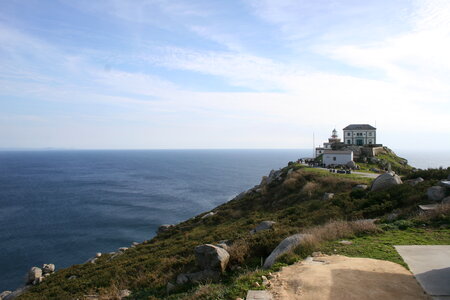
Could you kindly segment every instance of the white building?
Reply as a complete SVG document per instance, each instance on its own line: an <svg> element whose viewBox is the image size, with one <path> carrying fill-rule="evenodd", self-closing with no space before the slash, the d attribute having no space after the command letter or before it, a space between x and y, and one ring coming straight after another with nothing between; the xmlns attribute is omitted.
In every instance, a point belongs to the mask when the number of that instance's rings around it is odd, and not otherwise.
<svg viewBox="0 0 450 300"><path fill-rule="evenodd" d="M331 150L332 148L332 144L341 142L340 141L340 138L338 138L337 130L335 129L334 129L330 138L328 138L328 142L325 142L323 147L317 147L316 150L316 157L317 157L324 153L325 150Z"/></svg>
<svg viewBox="0 0 450 300"><path fill-rule="evenodd" d="M359 146L376 144L376 128L368 124L351 124L344 128L343 131L344 135L343 136L343 143L350 145L357 145Z"/></svg>
<svg viewBox="0 0 450 300"><path fill-rule="evenodd" d="M325 164L325 166L334 165L344 165L351 161L353 161L353 151L347 150L324 150L323 157L323 164Z"/></svg>

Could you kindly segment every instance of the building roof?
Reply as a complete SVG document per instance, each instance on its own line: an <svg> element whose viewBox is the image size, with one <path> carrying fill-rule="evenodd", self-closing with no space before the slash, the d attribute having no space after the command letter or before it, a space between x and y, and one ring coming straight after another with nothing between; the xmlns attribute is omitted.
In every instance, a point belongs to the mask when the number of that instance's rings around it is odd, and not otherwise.
<svg viewBox="0 0 450 300"><path fill-rule="evenodd" d="M350 154L354 151L348 150L326 150L325 149L324 154Z"/></svg>
<svg viewBox="0 0 450 300"><path fill-rule="evenodd" d="M368 124L351 124L349 125L342 130L376 130L376 128Z"/></svg>

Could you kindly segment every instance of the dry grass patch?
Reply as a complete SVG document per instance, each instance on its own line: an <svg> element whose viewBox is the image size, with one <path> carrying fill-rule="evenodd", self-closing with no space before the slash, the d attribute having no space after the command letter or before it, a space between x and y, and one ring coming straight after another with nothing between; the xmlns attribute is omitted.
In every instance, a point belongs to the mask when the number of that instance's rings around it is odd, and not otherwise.
<svg viewBox="0 0 450 300"><path fill-rule="evenodd" d="M366 233L371 233L380 232L380 229L376 226L372 220L360 220L356 221L332 221L323 225L310 228L304 231L314 236L319 242L336 240L342 238L346 238Z"/></svg>

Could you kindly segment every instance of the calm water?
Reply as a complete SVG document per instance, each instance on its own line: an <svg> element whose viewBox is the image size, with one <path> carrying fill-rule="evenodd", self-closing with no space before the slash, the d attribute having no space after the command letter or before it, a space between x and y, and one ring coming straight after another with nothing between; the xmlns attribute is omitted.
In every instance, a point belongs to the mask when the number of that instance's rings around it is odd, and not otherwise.
<svg viewBox="0 0 450 300"><path fill-rule="evenodd" d="M177 223L229 200L237 194L259 183L261 177L271 170L285 166L287 162L307 155L312 151L292 150L239 150L151 151L80 151L0 152L0 239L2 246L0 253L0 291L14 289L23 283L25 273L31 266L54 262L58 269L83 262L98 252L111 252L122 246L128 246L134 241L141 241L151 238L160 224Z"/></svg>

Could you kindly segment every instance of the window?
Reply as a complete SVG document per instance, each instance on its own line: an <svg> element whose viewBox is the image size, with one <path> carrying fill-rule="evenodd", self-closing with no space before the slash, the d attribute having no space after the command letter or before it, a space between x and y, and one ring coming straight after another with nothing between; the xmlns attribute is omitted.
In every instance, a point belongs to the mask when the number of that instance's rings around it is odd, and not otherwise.
<svg viewBox="0 0 450 300"><path fill-rule="evenodd" d="M351 133L349 132L348 131L347 136L351 136Z"/></svg>
<svg viewBox="0 0 450 300"><path fill-rule="evenodd" d="M372 132L369 132L368 135L371 136L372 136Z"/></svg>
<svg viewBox="0 0 450 300"><path fill-rule="evenodd" d="M347 144L351 144L351 140L347 140Z"/></svg>

